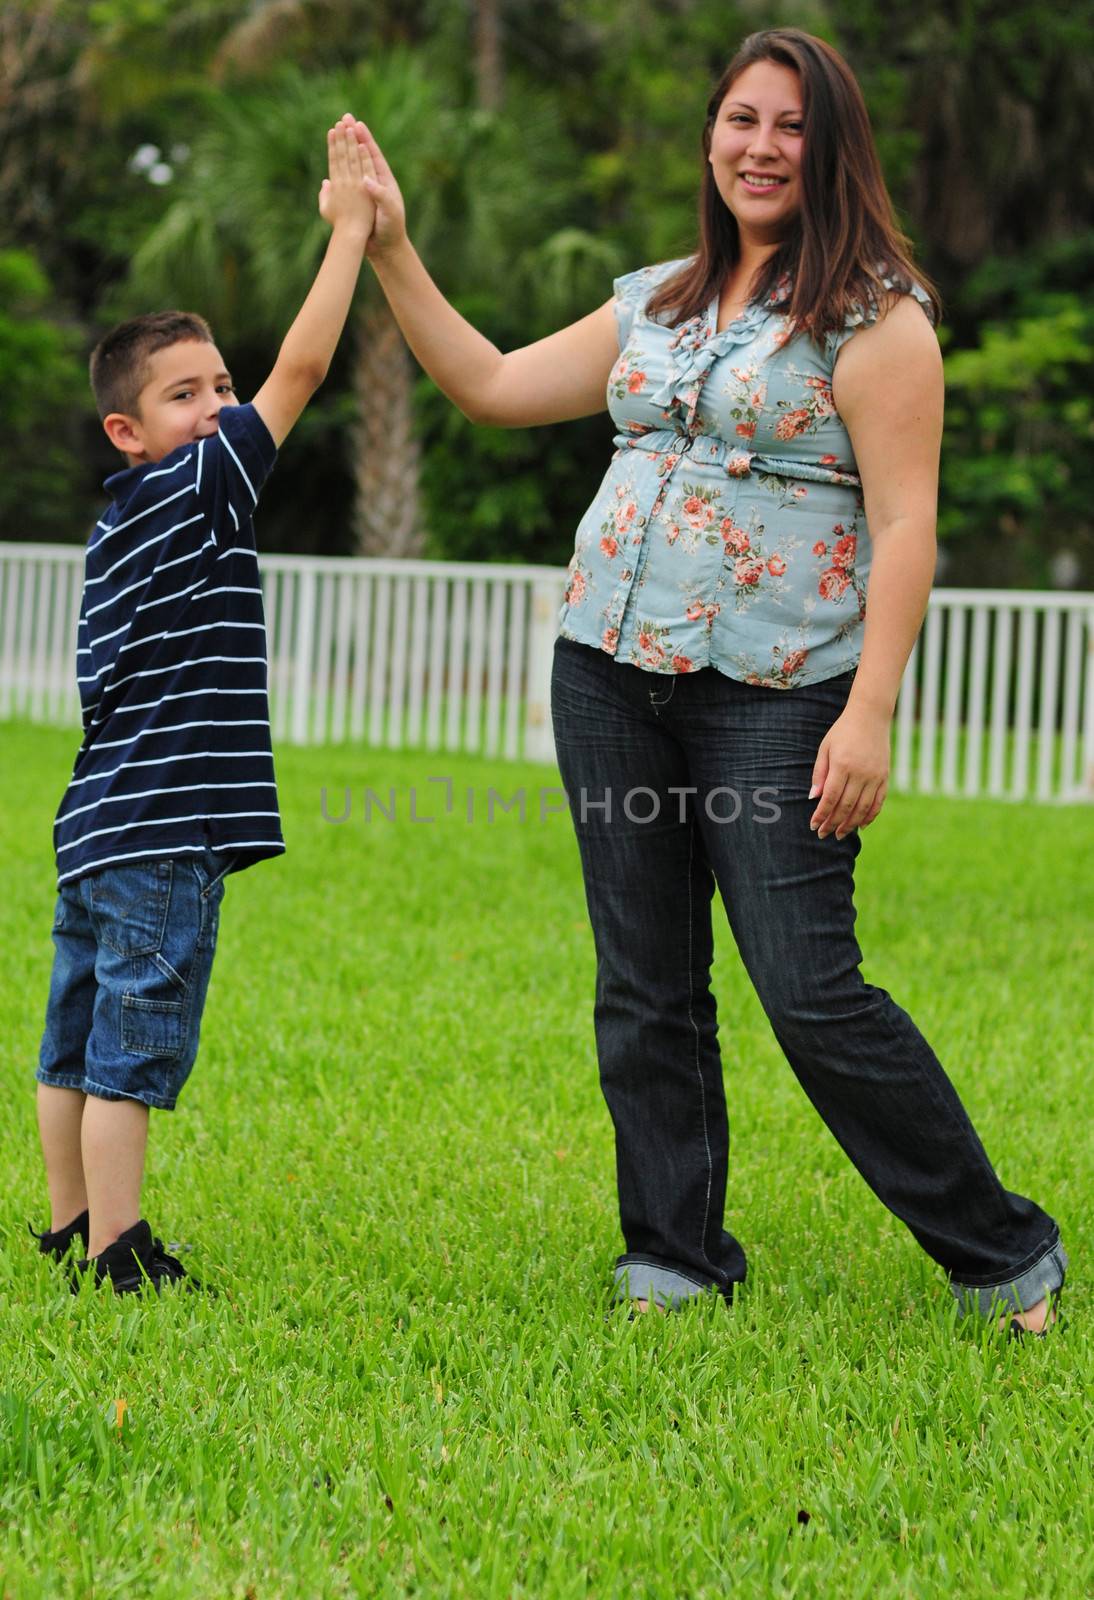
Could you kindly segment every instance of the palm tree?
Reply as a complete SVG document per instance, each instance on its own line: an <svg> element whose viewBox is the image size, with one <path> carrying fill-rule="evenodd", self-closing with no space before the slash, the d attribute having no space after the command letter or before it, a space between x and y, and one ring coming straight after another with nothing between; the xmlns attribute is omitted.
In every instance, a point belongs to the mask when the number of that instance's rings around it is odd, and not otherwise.
<svg viewBox="0 0 1094 1600"><path fill-rule="evenodd" d="M367 112L407 196L415 242L447 291L473 295L478 303L523 297L528 323L545 314L562 319L593 304L618 263L609 248L575 228L552 233L551 219L565 215L567 184L555 169L559 130L546 101L525 100L519 126L474 110L450 108L411 51L391 51L351 73L309 78L290 68L258 87L212 97L177 198L133 259L133 282L148 299L198 304L225 327L274 339L287 325L308 288L327 234L313 207L325 160L324 129L347 109ZM353 383L358 405L351 460L356 480L356 548L360 554L411 556L425 543L418 494L418 446L413 407L414 364L386 303L366 267L353 329Z"/></svg>

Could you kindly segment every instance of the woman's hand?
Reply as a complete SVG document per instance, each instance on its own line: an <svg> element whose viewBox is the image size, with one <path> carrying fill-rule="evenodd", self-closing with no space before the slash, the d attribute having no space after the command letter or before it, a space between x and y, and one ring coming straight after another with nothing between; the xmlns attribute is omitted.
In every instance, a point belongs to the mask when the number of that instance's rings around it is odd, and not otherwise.
<svg viewBox="0 0 1094 1600"><path fill-rule="evenodd" d="M815 762L810 798L821 797L809 824L821 838L834 831L838 840L856 828L868 825L879 814L886 795L890 764L890 717L880 710L859 706L848 706L832 726L822 742Z"/></svg>
<svg viewBox="0 0 1094 1600"><path fill-rule="evenodd" d="M407 239L405 205L398 184L377 142L365 124L347 115L342 121L352 126L360 148L364 164L364 186L375 204L375 222L365 253L372 259L391 253Z"/></svg>

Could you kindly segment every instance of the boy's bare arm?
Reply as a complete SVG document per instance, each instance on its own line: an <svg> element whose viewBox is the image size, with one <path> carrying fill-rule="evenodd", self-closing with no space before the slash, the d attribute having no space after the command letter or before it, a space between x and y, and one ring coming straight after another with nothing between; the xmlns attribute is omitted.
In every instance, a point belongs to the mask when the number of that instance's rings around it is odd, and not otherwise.
<svg viewBox="0 0 1094 1600"><path fill-rule="evenodd" d="M328 178L324 181L319 199L320 214L332 225L332 235L312 288L285 338L271 374L252 401L278 448L325 377L346 321L375 214L375 204L361 183L366 167L351 125L342 124L328 131Z"/></svg>

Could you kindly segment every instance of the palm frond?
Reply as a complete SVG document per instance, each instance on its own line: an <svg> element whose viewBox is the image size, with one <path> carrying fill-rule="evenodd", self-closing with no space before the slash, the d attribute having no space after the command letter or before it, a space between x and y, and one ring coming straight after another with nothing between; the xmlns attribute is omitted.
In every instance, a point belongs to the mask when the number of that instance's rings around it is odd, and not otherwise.
<svg viewBox="0 0 1094 1600"><path fill-rule="evenodd" d="M155 230L147 236L132 260L129 281L130 293L150 305L172 305L200 312L216 327L237 329L249 321L244 311L250 301L247 264L229 245L216 213L206 204L198 204L184 196L172 205Z"/></svg>
<svg viewBox="0 0 1094 1600"><path fill-rule="evenodd" d="M531 300L545 321L557 326L585 313L610 296L612 280L623 270L625 264L619 247L607 238L576 227L562 228L525 253L520 262L520 272Z"/></svg>

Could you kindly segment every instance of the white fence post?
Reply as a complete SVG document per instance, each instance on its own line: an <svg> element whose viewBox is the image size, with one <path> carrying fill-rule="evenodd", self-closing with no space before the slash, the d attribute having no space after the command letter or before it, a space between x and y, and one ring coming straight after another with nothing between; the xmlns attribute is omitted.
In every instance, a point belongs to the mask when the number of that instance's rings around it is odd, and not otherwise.
<svg viewBox="0 0 1094 1600"><path fill-rule="evenodd" d="M291 743L303 745L308 742L316 594L316 576L313 566L307 565L300 571L296 588L297 613L295 639L291 724Z"/></svg>
<svg viewBox="0 0 1094 1600"><path fill-rule="evenodd" d="M1084 798L1094 799L1094 605L1086 612L1087 639L1085 689L1084 701L1085 705L1081 793Z"/></svg>
<svg viewBox="0 0 1094 1600"><path fill-rule="evenodd" d="M563 595L562 585L546 576L533 584L529 630L528 675L525 700L526 706L525 754L529 760L552 762L555 756L550 710L550 688L554 642L557 631L557 618Z"/></svg>
<svg viewBox="0 0 1094 1600"><path fill-rule="evenodd" d="M964 793L968 796L980 794L981 778L981 744L985 717L987 686L989 613L986 607L978 604L974 607L971 649L971 668L968 710L966 720L966 740Z"/></svg>

